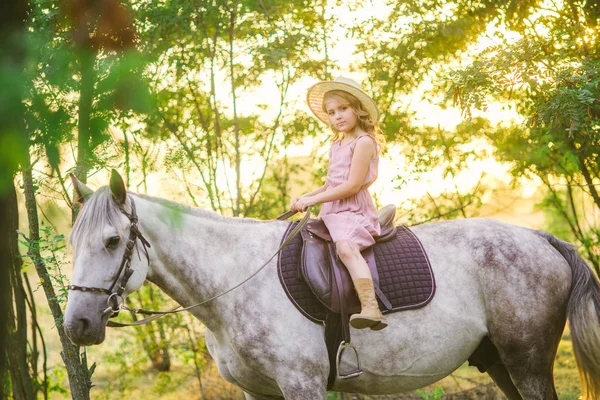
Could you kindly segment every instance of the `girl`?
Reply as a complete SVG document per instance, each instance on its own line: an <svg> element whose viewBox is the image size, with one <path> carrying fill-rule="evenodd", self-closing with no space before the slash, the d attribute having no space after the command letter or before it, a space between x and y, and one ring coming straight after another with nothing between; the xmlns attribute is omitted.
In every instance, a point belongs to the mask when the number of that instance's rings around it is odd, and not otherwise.
<svg viewBox="0 0 600 400"><path fill-rule="evenodd" d="M341 77L331 81L319 82L308 90L307 99L310 109L320 120L329 125L333 132L333 144L329 153L329 166L326 184L313 191L292 199L290 207L291 211L303 211L310 206L323 203L319 216L324 221L336 246L336 251L340 259L349 271L361 303L361 313L350 316L350 324L357 329L369 328L376 330L384 329L387 325L379 309L369 268L360 252L375 243L373 237L380 234L379 217L367 188L376 180L378 172L378 140L380 136L377 132L378 110L374 100L362 90L359 84L348 78Z"/></svg>

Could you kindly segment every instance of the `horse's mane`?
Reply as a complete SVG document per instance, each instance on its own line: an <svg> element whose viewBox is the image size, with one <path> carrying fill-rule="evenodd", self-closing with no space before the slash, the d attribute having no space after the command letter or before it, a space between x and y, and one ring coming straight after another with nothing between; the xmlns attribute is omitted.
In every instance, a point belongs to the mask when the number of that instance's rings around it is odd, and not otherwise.
<svg viewBox="0 0 600 400"><path fill-rule="evenodd" d="M121 211L113 199L108 185L100 188L91 196L86 200L84 205L74 224L70 237L70 241L75 249L79 248L85 238L91 238L90 233L96 230L101 229L107 224L112 226L118 229L119 225L117 222L121 215ZM119 231L119 236L124 236L123 232Z"/></svg>
<svg viewBox="0 0 600 400"><path fill-rule="evenodd" d="M70 242L75 249L80 246L84 237L91 237L90 233L98 229L102 229L107 224L113 226L118 229L119 224L116 223L121 216L121 212L113 199L109 186L105 186L98 189L86 202L75 222L70 237ZM193 215L220 222L235 223L249 223L254 224L269 221L262 221L249 218L237 218L225 217L213 212L180 204L175 202L164 199L136 193L129 193L130 195L144 199L156 204L172 209L184 214ZM124 236L123 232L119 231L119 236Z"/></svg>
<svg viewBox="0 0 600 400"><path fill-rule="evenodd" d="M252 224L270 222L251 218L240 218L223 216L217 213L185 205L165 199L137 193L130 193L137 197L145 199L151 202L156 203L168 208L176 210L181 213L198 216L204 218L222 222L233 223L231 222L240 223L248 223Z"/></svg>

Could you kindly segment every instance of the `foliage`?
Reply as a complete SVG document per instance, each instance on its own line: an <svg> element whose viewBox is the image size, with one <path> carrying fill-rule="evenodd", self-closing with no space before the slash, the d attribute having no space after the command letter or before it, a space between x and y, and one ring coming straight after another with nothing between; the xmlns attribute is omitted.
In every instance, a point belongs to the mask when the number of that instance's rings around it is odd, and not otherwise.
<svg viewBox="0 0 600 400"><path fill-rule="evenodd" d="M58 174L59 183L64 186L60 166L64 161L63 148L75 142L82 146L78 155L81 159L81 150L86 153L86 172L111 165L114 159L106 145L112 139L109 127L116 122L116 118L122 118L135 113L149 110L149 99L141 72L146 64L144 58L134 51L125 51L115 48L104 40L92 34L89 42L84 39L94 27L88 25L92 19L86 6L77 2L64 3L48 0L32 1L29 19L28 54L26 73L26 124L30 145L37 157L43 157L50 172ZM119 12L121 5L111 1L96 23L102 22L111 13ZM84 128L89 135L84 138L81 133ZM84 90L91 84L92 89L89 94ZM85 20L85 27L77 25ZM89 98L89 105L83 104Z"/></svg>
<svg viewBox="0 0 600 400"><path fill-rule="evenodd" d="M68 279L64 272L63 272L67 264L65 252L66 246L64 235L56 233L56 229L51 226L45 226L40 229L42 234L40 239L34 243L24 240L20 242L26 247L37 246L42 257L40 261L45 264L49 272L49 275L53 285L57 291L56 299L63 309L66 304L68 293ZM28 266L25 263L24 267Z"/></svg>
<svg viewBox="0 0 600 400"><path fill-rule="evenodd" d="M66 374L64 369L57 366L57 367L51 369L48 377L49 381L49 385L48 390L49 393L59 393L65 395L69 395L68 391L62 384L66 377Z"/></svg>
<svg viewBox="0 0 600 400"><path fill-rule="evenodd" d="M445 393L443 389L444 388L438 387L436 388L430 392L426 392L422 390L417 390L417 392L423 399L428 400L437 400L442 398Z"/></svg>
<svg viewBox="0 0 600 400"><path fill-rule="evenodd" d="M104 355L103 361L112 367L111 376L103 390L101 398L109 399L114 398L129 397L130 392L133 388L130 382L139 378L143 375L146 365L144 361L146 357L141 347L137 345L137 340L134 338L124 338L116 349Z"/></svg>
<svg viewBox="0 0 600 400"><path fill-rule="evenodd" d="M483 133L495 147L498 158L511 164L511 173L515 176L538 177L548 190L547 200L542 204L554 208L586 253L587 257L598 273L600 269L600 237L598 233L600 221L584 211L590 207L600 210L600 196L597 189L600 170L598 159L600 152L600 64L597 43L598 31L583 21L590 21L581 5L565 2L563 9L557 8L529 22L530 26L522 32L522 38L510 44L506 39L498 45L482 51L468 67L448 73L449 91L467 116L473 108L483 108L490 99L508 101L523 117L523 122L508 129ZM576 208L573 201L574 190L587 197L585 208ZM541 26L550 31L546 37L535 34Z"/></svg>
<svg viewBox="0 0 600 400"><path fill-rule="evenodd" d="M127 101L129 94L139 95L139 91L123 89L127 83L136 82L136 74L130 74L139 65L134 57L122 51L131 42L123 7L115 1L108 2L101 10L90 10L91 4L77 1L63 2L41 0L32 2L27 21L28 34L25 41L24 100L25 114L22 122L27 134L27 149L23 150L21 169L29 222L28 254L39 276L59 334L63 350L61 354L68 370L72 397L84 399L88 397L95 364L88 370L85 352L80 356L79 349L69 342L62 326L62 312L60 302L64 302L67 290L61 268L64 246L55 250L56 244L64 238L49 231L48 238L40 237L36 196L41 187L59 194L70 204L61 169L63 149L77 142L77 173L85 180L87 173L111 158L101 156L107 150L108 130L114 107L118 110L130 110L138 103ZM39 172L33 173L40 160L44 162ZM59 293L54 289L54 284L59 284ZM77 138L73 133L77 126ZM49 264L55 269L48 271Z"/></svg>
<svg viewBox="0 0 600 400"><path fill-rule="evenodd" d="M353 31L360 39L358 51L364 54L364 62L359 66L362 70L367 71L372 90L379 95L379 102L383 115L383 131L401 140L403 135L396 135L412 129L409 113L398 100L400 94L409 94L424 81L428 80L438 67L450 62L467 50L485 31L487 25L495 19L506 21L511 25L520 25L520 21L534 10L534 6L542 1L533 0L521 1L508 0L498 1L489 1L485 0L452 2L446 1L424 0L419 2L403 1L386 2L390 12L383 17L375 16L365 24L369 29L357 25Z"/></svg>
<svg viewBox="0 0 600 400"><path fill-rule="evenodd" d="M147 38L142 50L156 59L153 65L153 88L157 109L145 119L145 136L169 142L164 166L175 171L179 170L189 195L196 205L203 204L223 214L242 215L259 215L254 208L264 198L261 193L269 169L277 157L282 155L286 145L315 130L315 122L298 113L291 113L285 108L289 87L308 74L324 76L327 65L320 60L304 57L311 51L318 52L323 45L322 39L310 32L322 29L330 22L321 16L325 1L264 2L244 1L218 1L210 5L173 1L159 5L139 3L140 34ZM271 118L262 117L268 106L259 99L255 100L248 94L262 86L280 99L278 109L270 110ZM197 202L186 175L192 174L206 195L206 200ZM246 165L261 165L245 184ZM240 109L240 103L250 101L254 103L254 111ZM169 31L163 28L176 21L179 30Z"/></svg>
<svg viewBox="0 0 600 400"><path fill-rule="evenodd" d="M130 338L123 339L119 344L119 348L133 349L129 352L119 350L106 355L103 360L111 366L117 366L119 373L124 379L110 379L109 388L119 393L123 390L129 390L131 375L140 376L148 373L147 368L149 362L158 375L154 381L154 391L165 394L173 391L183 384L183 378L175 377L170 374L172 364L183 365L194 373L187 373L186 378L194 375L202 394L205 390L203 377L206 373L212 361L207 352L203 334L205 328L190 313L179 313L166 316L146 325L135 327L135 342ZM143 307L149 309L170 309L174 304L172 300L166 299L162 293L154 289L152 285L147 284L130 299L131 305ZM136 320L135 316L131 315L124 320L129 321ZM168 358L168 365L165 364L165 357ZM131 372L130 368L134 363L135 367Z"/></svg>
<svg viewBox="0 0 600 400"><path fill-rule="evenodd" d="M170 370L171 364L170 352L171 342L176 333L175 332L176 321L180 319L179 315L175 314L160 319L153 323L135 327L138 338L142 344L143 348L152 364L155 369L162 372ZM151 284L145 283L141 289L127 298L128 305L131 307L154 310L166 308L169 303L166 299L162 292L154 290ZM137 320L137 317L132 313L132 320Z"/></svg>
<svg viewBox="0 0 600 400"><path fill-rule="evenodd" d="M600 208L600 197L597 190L599 175L599 111L598 10L591 2L566 1L561 3L533 0L523 2L507 1L457 1L388 2L389 15L373 17L368 23L372 30L358 28L353 32L361 38L359 49L366 56L359 68L368 71L370 84L379 95L383 113L383 123L388 139L404 145L408 156L413 158L412 173L440 169L454 177L469 163L490 155L510 165L510 172L516 178L539 178L551 197L556 199L567 184L567 193L579 187L590 198L584 202ZM442 107L454 101L468 121L450 132L426 126L420 128L411 123L411 114L400 96L419 95L423 90ZM542 205L553 207L585 251L588 259L598 271L600 267L600 245L597 228L600 222L563 202L553 201ZM519 114L520 120L494 125L473 117L474 110L486 111L492 102L503 104ZM457 213L436 212L437 200L413 203L412 209L425 209L425 221L432 215L455 217ZM445 194L450 209L463 210L465 193ZM488 143L489 154L475 154L464 150L468 143ZM473 184L473 205L490 189L482 185ZM484 47L479 41L483 38L496 44ZM424 218L412 213L411 221ZM404 177L399 177L400 187L404 184ZM472 209L464 217L477 211Z"/></svg>
<svg viewBox="0 0 600 400"><path fill-rule="evenodd" d="M402 146L402 155L407 157L409 170L397 179L399 190L411 182L426 179L428 173L437 171L451 183L470 163L490 157L490 152L472 145L480 129L493 130L489 124L482 127L482 121L475 125L461 124L454 130L414 123L414 113L403 98L428 98L432 101L442 102L436 82L446 66L459 60L481 36L492 21L504 21L513 26L520 26L521 19L529 15L538 2L494 1L464 1L454 2L425 0L417 2L387 2L387 12L373 17L364 24L355 27L351 32L359 38L358 51L365 58L356 69L367 72L369 86L376 95L382 112L382 130L389 141ZM473 182L471 188L449 191L443 194L427 193L424 197L411 199L402 208L406 210L404 219L411 223L422 223L441 218L470 217L476 215L483 196L491 190L483 176ZM434 89L423 89L433 83Z"/></svg>
<svg viewBox="0 0 600 400"><path fill-rule="evenodd" d="M452 131L438 127L422 127L406 133L403 139L411 142L411 146L403 146L402 155L406 158L408 166L404 174L397 177L394 182L398 190L403 190L413 182L427 180L429 175L434 171L446 182L451 182L451 189L441 192L429 192L422 198L410 198L409 203L400 208L407 209L402 219L412 224L418 224L440 219L449 219L459 217L467 218L475 216L483 201L483 197L491 190L486 179L486 172L482 171L477 177L471 180L469 186L460 190L455 182L473 163L487 158L490 154L489 141L473 142L474 134L493 130L490 124L482 119L469 123L463 123L459 125Z"/></svg>

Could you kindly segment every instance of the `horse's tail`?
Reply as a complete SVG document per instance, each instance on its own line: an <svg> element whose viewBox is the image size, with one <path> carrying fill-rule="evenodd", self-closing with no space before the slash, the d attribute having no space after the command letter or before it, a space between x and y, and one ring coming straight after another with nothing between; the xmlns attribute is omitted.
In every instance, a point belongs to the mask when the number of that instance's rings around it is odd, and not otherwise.
<svg viewBox="0 0 600 400"><path fill-rule="evenodd" d="M581 378L586 390L587 398L594 400L600 400L600 282L586 263L577 253L572 245L549 234L544 235L551 245L557 249L570 265L572 272L572 289L567 310L575 356Z"/></svg>

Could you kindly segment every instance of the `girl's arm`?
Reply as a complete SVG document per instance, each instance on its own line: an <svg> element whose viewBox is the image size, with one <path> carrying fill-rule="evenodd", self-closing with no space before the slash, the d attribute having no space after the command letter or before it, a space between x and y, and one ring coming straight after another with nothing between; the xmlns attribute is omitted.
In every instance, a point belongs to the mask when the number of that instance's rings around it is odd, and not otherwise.
<svg viewBox="0 0 600 400"><path fill-rule="evenodd" d="M351 164L349 177L347 181L334 188L316 193L313 192L298 199L295 205L298 210L303 210L312 205L338 200L351 196L357 193L363 185L364 180L368 172L370 161L375 155L375 148L372 140L358 140L354 152Z"/></svg>
<svg viewBox="0 0 600 400"><path fill-rule="evenodd" d="M327 183L324 185L309 193L305 194L302 196L300 197L307 197L314 196L325 191L328 188Z"/></svg>

